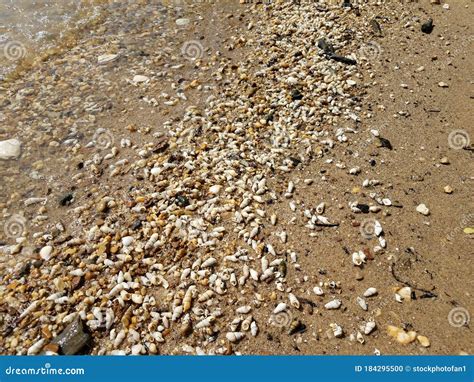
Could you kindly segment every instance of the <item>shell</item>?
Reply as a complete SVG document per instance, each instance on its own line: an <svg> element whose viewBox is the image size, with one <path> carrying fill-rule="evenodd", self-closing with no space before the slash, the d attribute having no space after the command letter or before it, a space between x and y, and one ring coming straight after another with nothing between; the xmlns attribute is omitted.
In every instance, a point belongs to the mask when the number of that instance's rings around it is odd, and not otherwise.
<svg viewBox="0 0 474 382"><path fill-rule="evenodd" d="M250 327L252 322L253 322L253 317L251 315L246 318L246 319L242 321L241 327L243 331L248 331Z"/></svg>
<svg viewBox="0 0 474 382"><path fill-rule="evenodd" d="M172 321L176 321L180 318L183 313L183 306L182 305L175 307L173 310L172 317Z"/></svg>
<svg viewBox="0 0 474 382"><path fill-rule="evenodd" d="M343 336L344 334L342 327L339 325L334 323L329 325L331 326L333 333L334 337L339 338Z"/></svg>
<svg viewBox="0 0 474 382"><path fill-rule="evenodd" d="M41 348L42 349L46 342L46 339L43 338L36 342L28 348L27 353L29 355L34 355L40 352Z"/></svg>
<svg viewBox="0 0 474 382"><path fill-rule="evenodd" d="M356 299L358 305L365 311L369 310L368 309L368 306L366 302L363 298L359 297L357 297L357 301Z"/></svg>
<svg viewBox="0 0 474 382"><path fill-rule="evenodd" d="M195 326L196 329L199 329L208 327L215 321L215 317L211 316L208 317L198 322Z"/></svg>
<svg viewBox="0 0 474 382"><path fill-rule="evenodd" d="M357 332L356 336L356 340L360 343L362 344L366 341L365 340L363 336L360 332Z"/></svg>
<svg viewBox="0 0 474 382"><path fill-rule="evenodd" d="M246 306L242 306L236 309L236 312L240 314L246 314L250 312L252 308L250 308L252 307L248 305Z"/></svg>
<svg viewBox="0 0 474 382"><path fill-rule="evenodd" d="M245 334L241 332L228 332L226 335L226 339L231 342L233 343L238 342L244 338L245 336Z"/></svg>
<svg viewBox="0 0 474 382"><path fill-rule="evenodd" d="M364 332L364 334L369 335L376 327L376 323L374 321L370 321L366 323L363 330Z"/></svg>
<svg viewBox="0 0 474 382"><path fill-rule="evenodd" d="M274 315L275 314L282 312L286 310L288 306L286 303L279 303L273 311Z"/></svg>
<svg viewBox="0 0 474 382"><path fill-rule="evenodd" d="M425 336L419 335L418 334L417 339L422 346L424 347L428 347L430 346L430 342L428 338Z"/></svg>
<svg viewBox="0 0 474 382"><path fill-rule="evenodd" d="M300 320L296 319L294 319L290 324L288 332L288 335L292 335L305 328L304 327L304 326Z"/></svg>
<svg viewBox="0 0 474 382"><path fill-rule="evenodd" d="M199 302L201 303L207 301L213 297L214 296L214 292L211 290L207 290L207 291L200 295L199 294L198 301Z"/></svg>
<svg viewBox="0 0 474 382"><path fill-rule="evenodd" d="M325 203L323 202L319 204L316 208L316 213L320 215L324 213L325 209Z"/></svg>
<svg viewBox="0 0 474 382"><path fill-rule="evenodd" d="M319 287L317 286L313 288L313 292L317 295L320 296L324 295L324 291Z"/></svg>
<svg viewBox="0 0 474 382"><path fill-rule="evenodd" d="M339 309L342 304L341 300L337 299L335 299L325 304L325 308L329 310L338 309Z"/></svg>
<svg viewBox="0 0 474 382"><path fill-rule="evenodd" d="M256 337L258 333L258 327L255 321L254 320L251 324L250 328L251 334L254 337Z"/></svg>
<svg viewBox="0 0 474 382"><path fill-rule="evenodd" d="M235 332L238 331L239 328L243 320L239 317L235 317L229 326L231 330L231 331Z"/></svg>
<svg viewBox="0 0 474 382"><path fill-rule="evenodd" d="M376 288L372 287L368 288L363 294L364 297L371 297L377 295L378 292Z"/></svg>
<svg viewBox="0 0 474 382"><path fill-rule="evenodd" d="M409 287L402 287L397 291L397 295L400 296L401 300L411 301L412 293L412 289Z"/></svg>
<svg viewBox="0 0 474 382"><path fill-rule="evenodd" d="M366 262L366 255L361 251L360 251L352 254L352 261L354 265L359 266Z"/></svg>
<svg viewBox="0 0 474 382"><path fill-rule="evenodd" d="M184 313L190 310L190 309L192 305L192 301L196 288L196 286L195 285L191 285L186 292L183 301L183 311Z"/></svg>
<svg viewBox="0 0 474 382"><path fill-rule="evenodd" d="M396 327L390 324L387 328L387 334L392 337L398 342L404 345L408 344L412 342L416 339L417 335L417 333L413 331L411 331L407 332L400 328Z"/></svg>
<svg viewBox="0 0 474 382"><path fill-rule="evenodd" d="M217 262L216 258L210 257L201 264L201 268L206 268L214 266Z"/></svg>
<svg viewBox="0 0 474 382"><path fill-rule="evenodd" d="M300 307L300 303L296 296L294 294L290 293L288 295L290 302L291 306L292 306L297 309L301 308Z"/></svg>

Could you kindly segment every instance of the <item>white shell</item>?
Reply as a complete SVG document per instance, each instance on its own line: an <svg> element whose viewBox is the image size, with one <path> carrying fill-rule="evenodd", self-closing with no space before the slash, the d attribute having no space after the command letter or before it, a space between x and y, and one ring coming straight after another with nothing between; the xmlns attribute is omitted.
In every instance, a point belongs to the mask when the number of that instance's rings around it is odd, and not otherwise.
<svg viewBox="0 0 474 382"><path fill-rule="evenodd" d="M336 309L340 308L340 307L342 304L341 300L337 299L335 299L325 304L325 308L329 310Z"/></svg>
<svg viewBox="0 0 474 382"><path fill-rule="evenodd" d="M253 318L250 314L244 321L243 319L241 326L243 331L248 331L250 327L253 320Z"/></svg>
<svg viewBox="0 0 474 382"><path fill-rule="evenodd" d="M255 321L254 320L251 324L250 328L251 334L251 335L255 337L256 335L257 337L258 331L258 327Z"/></svg>
<svg viewBox="0 0 474 382"><path fill-rule="evenodd" d="M202 328L209 327L215 319L213 316L210 316L198 322L195 326L196 329L200 329Z"/></svg>
<svg viewBox="0 0 474 382"><path fill-rule="evenodd" d="M290 303L294 308L299 309L300 305L300 303L296 296L294 295L295 294L289 293L288 298L289 296Z"/></svg>
<svg viewBox="0 0 474 382"><path fill-rule="evenodd" d="M379 221L375 220L374 225L374 233L377 237L381 235L383 231L383 229Z"/></svg>
<svg viewBox="0 0 474 382"><path fill-rule="evenodd" d="M364 328L364 333L367 335L371 333L376 327L376 323L374 321L370 321L368 322L367 322Z"/></svg>
<svg viewBox="0 0 474 382"><path fill-rule="evenodd" d="M313 290L316 295L320 296L324 295L324 291L319 287L317 286L313 288Z"/></svg>
<svg viewBox="0 0 474 382"><path fill-rule="evenodd" d="M228 332L226 335L227 340L234 343L239 341L245 337L245 334L241 332Z"/></svg>
<svg viewBox="0 0 474 382"><path fill-rule="evenodd" d="M236 312L240 314L246 314L250 312L251 310L251 306L247 305L248 306L243 306L236 309Z"/></svg>
<svg viewBox="0 0 474 382"><path fill-rule="evenodd" d="M209 290L203 293L204 294L199 295L198 300L198 302L204 302L210 299L214 296L214 292L211 290Z"/></svg>
<svg viewBox="0 0 474 382"><path fill-rule="evenodd" d="M367 289L363 294L364 297L368 297L375 296L378 292L376 288L372 287L371 287Z"/></svg>
<svg viewBox="0 0 474 382"><path fill-rule="evenodd" d="M342 327L336 324L331 324L332 329L335 337L338 338L343 336L343 331Z"/></svg>
<svg viewBox="0 0 474 382"><path fill-rule="evenodd" d="M287 308L288 307L286 303L279 303L275 309L274 309L273 313L275 314L285 311Z"/></svg>
<svg viewBox="0 0 474 382"><path fill-rule="evenodd" d="M366 255L361 251L360 251L352 254L352 261L354 265L359 266L365 263L366 257Z"/></svg>
<svg viewBox="0 0 474 382"><path fill-rule="evenodd" d="M357 302L360 307L365 311L369 310L368 309L368 306L366 302L363 298L359 297L357 297Z"/></svg>
<svg viewBox="0 0 474 382"><path fill-rule="evenodd" d="M216 259L211 257L206 260L201 264L201 268L206 268L211 267L217 263L217 261Z"/></svg>

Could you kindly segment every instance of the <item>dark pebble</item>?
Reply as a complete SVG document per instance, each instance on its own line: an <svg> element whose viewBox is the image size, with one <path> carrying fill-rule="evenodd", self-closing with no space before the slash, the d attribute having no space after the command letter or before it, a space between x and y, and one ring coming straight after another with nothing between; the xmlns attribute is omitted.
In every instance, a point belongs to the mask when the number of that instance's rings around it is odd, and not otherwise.
<svg viewBox="0 0 474 382"><path fill-rule="evenodd" d="M431 19L429 19L429 20L422 24L421 26L421 30L423 33L430 34L433 30L434 26L433 24L433 20Z"/></svg>

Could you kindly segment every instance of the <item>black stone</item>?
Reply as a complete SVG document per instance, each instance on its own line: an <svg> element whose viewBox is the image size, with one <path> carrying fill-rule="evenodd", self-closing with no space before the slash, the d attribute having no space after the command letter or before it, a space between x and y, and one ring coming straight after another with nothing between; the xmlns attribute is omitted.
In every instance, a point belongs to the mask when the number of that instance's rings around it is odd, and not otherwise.
<svg viewBox="0 0 474 382"><path fill-rule="evenodd" d="M434 28L433 21L430 17L430 19L421 25L421 30L423 33L430 34L433 30Z"/></svg>
<svg viewBox="0 0 474 382"><path fill-rule="evenodd" d="M61 206L63 206L70 205L72 201L74 196L73 193L67 193L60 198L59 202Z"/></svg>

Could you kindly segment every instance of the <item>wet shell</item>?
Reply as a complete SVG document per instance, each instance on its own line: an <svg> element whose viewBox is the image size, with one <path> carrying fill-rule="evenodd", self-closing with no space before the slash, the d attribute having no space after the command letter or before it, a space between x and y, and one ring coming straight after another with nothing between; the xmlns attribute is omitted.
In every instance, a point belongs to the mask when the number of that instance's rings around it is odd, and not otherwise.
<svg viewBox="0 0 474 382"><path fill-rule="evenodd" d="M241 332L228 332L226 335L226 339L230 342L234 343L238 342L244 338L245 336L245 334Z"/></svg>
<svg viewBox="0 0 474 382"><path fill-rule="evenodd" d="M335 299L325 304L325 308L329 310L338 309L339 309L342 304L341 300L337 299Z"/></svg>
<svg viewBox="0 0 474 382"><path fill-rule="evenodd" d="M377 295L378 292L376 288L372 287L368 288L363 294L364 297L371 297Z"/></svg>

